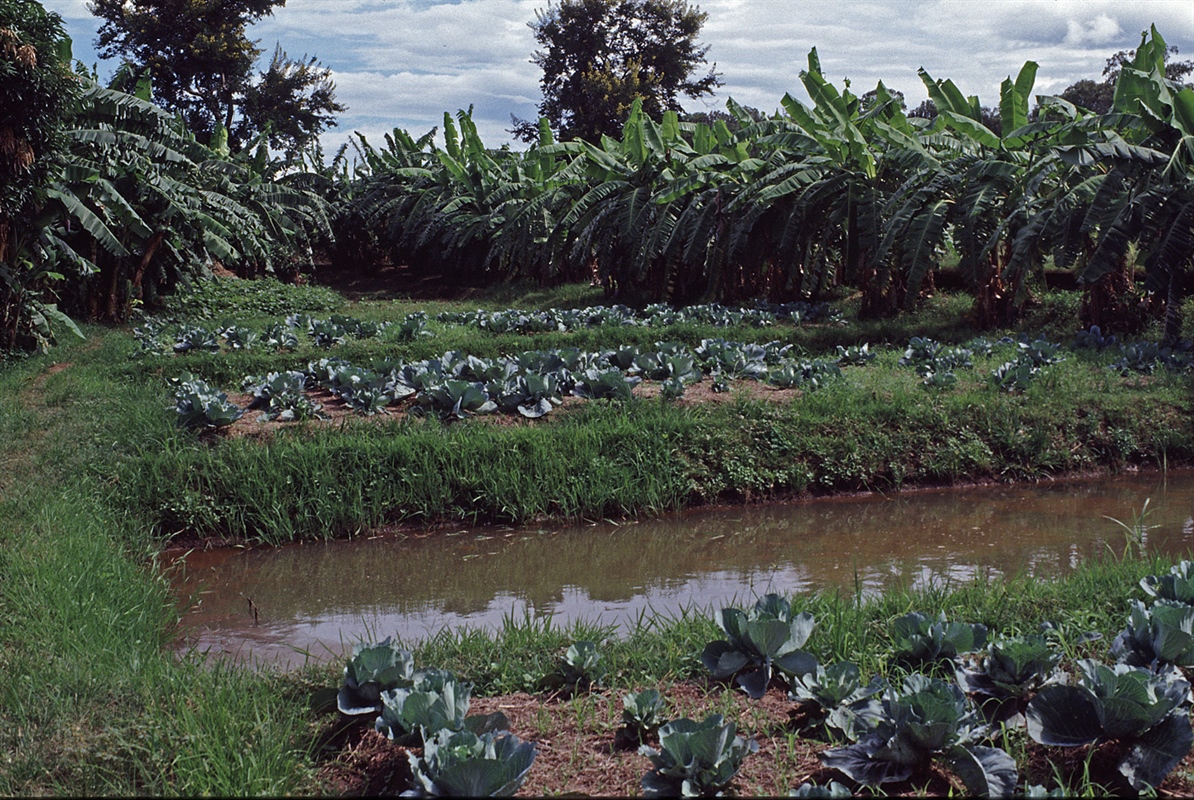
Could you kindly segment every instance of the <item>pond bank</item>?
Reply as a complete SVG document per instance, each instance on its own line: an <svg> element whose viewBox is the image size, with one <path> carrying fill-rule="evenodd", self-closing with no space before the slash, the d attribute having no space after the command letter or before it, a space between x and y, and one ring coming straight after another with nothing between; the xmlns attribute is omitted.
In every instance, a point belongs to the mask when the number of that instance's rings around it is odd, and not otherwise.
<svg viewBox="0 0 1194 800"><path fill-rule="evenodd" d="M367 535L351 541L307 542L277 547L164 551L174 593L185 603L180 646L240 660L292 666L342 657L345 645L373 635L395 635L408 644L466 626L493 632L508 618L550 618L562 627L579 620L625 632L643 615L673 617L685 612L711 615L715 609L767 592L791 594L823 590L872 595L892 586L959 585L983 575L990 581L1024 572L1043 578L1061 577L1083 560L1126 547L1124 528L1147 508L1146 544L1154 553L1180 558L1194 548L1194 472L1174 471L1108 479L916 492L782 504L695 509L651 519L555 526L454 528L414 535Z"/></svg>

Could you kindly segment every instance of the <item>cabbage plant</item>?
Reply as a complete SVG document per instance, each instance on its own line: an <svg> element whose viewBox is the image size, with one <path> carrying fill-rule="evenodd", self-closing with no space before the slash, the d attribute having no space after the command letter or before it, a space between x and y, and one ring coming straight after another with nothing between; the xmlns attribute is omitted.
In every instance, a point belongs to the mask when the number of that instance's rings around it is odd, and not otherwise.
<svg viewBox="0 0 1194 800"><path fill-rule="evenodd" d="M752 609L745 611L735 608L723 608L716 621L728 638L708 643L701 654L701 661L716 679L724 680L737 675L737 682L753 700L764 695L771 680L773 668L792 676L814 671L817 666L815 657L801 649L811 634L816 623L813 615L805 611L793 617L790 602L776 594L768 594L758 600Z"/></svg>
<svg viewBox="0 0 1194 800"><path fill-rule="evenodd" d="M731 342L721 339L704 339L694 352L705 373L717 373L733 379L765 379L768 373L768 357L777 358L781 351L769 349L767 346L750 343Z"/></svg>
<svg viewBox="0 0 1194 800"><path fill-rule="evenodd" d="M491 400L482 383L450 379L438 385L430 386L416 397L417 407L425 413L433 413L445 420L463 418L470 415L491 413L497 409L497 404Z"/></svg>
<svg viewBox="0 0 1194 800"><path fill-rule="evenodd" d="M687 383L695 382L700 379L701 375L695 364L694 356L686 354L658 351L639 355L633 360L633 371L649 380L660 381L675 379Z"/></svg>
<svg viewBox="0 0 1194 800"><path fill-rule="evenodd" d="M1158 576L1150 575L1141 579L1140 586L1150 596L1156 598L1175 601L1194 605L1194 562L1184 560L1170 568L1170 574Z"/></svg>
<svg viewBox="0 0 1194 800"><path fill-rule="evenodd" d="M427 318L425 312L419 311L408 314L401 322L396 324L396 338L400 341L409 342L421 337L435 336L433 332L427 329Z"/></svg>
<svg viewBox="0 0 1194 800"><path fill-rule="evenodd" d="M654 768L641 779L641 786L645 797L691 797L718 794L728 788L746 756L759 750L755 740L748 741L736 735L736 726L732 721L724 722L722 715L712 714L700 723L684 718L669 722L659 729L660 746L658 750L645 745L638 751L650 759Z"/></svg>
<svg viewBox="0 0 1194 800"><path fill-rule="evenodd" d="M881 712L874 729L857 743L824 751L820 756L822 762L864 785L875 786L905 780L930 766L934 759L943 759L971 793L976 795L1011 796L1018 778L1015 760L1002 749L975 744L988 737L988 727L982 723L977 710L957 685L921 674L913 674L906 679L901 689L888 689L883 696Z"/></svg>
<svg viewBox="0 0 1194 800"><path fill-rule="evenodd" d="M421 755L407 753L413 777L413 788L402 796L463 797L510 797L521 787L535 760L536 752L534 744L521 742L514 734L489 732L479 734L468 731L440 730L427 738Z"/></svg>
<svg viewBox="0 0 1194 800"><path fill-rule="evenodd" d="M601 683L606 674L606 668L601 662L601 657L596 644L590 641L579 641L571 644L552 672L543 679L544 687L549 689L584 690Z"/></svg>
<svg viewBox="0 0 1194 800"><path fill-rule="evenodd" d="M181 376L171 381L174 385L175 410L179 424L189 429L204 428L218 428L230 425L243 415L244 411L228 400L226 393L220 391L188 372L184 372Z"/></svg>
<svg viewBox="0 0 1194 800"><path fill-rule="evenodd" d="M355 646L353 656L345 663L343 683L337 698L337 704L340 711L348 715L359 715L375 713L382 708L381 692L402 686L410 686L414 675L414 659L411 653L392 644L392 638L388 637L384 641L374 644L361 643Z"/></svg>
<svg viewBox="0 0 1194 800"><path fill-rule="evenodd" d="M789 695L807 713L807 720L801 730L823 727L837 731L852 741L857 741L874 726L881 707L875 696L887 689L887 682L877 675L864 685L858 665L843 661L825 667L817 663L815 670L793 678Z"/></svg>
<svg viewBox="0 0 1194 800"><path fill-rule="evenodd" d="M634 376L626 376L618 369L601 370L596 368L590 368L584 372L573 388L572 393L577 396L587 399L615 399L625 401L632 399L632 388L641 382L641 378Z"/></svg>
<svg viewBox="0 0 1194 800"><path fill-rule="evenodd" d="M266 346L278 349L292 351L298 347L297 331L284 323L274 323L266 327L262 335L262 340Z"/></svg>
<svg viewBox="0 0 1194 800"><path fill-rule="evenodd" d="M637 693L633 692L623 695L622 731L630 738L639 742L656 733L663 723L664 702L658 689L650 688Z"/></svg>
<svg viewBox="0 0 1194 800"><path fill-rule="evenodd" d="M443 730L468 730L476 734L509 728L508 719L500 711L489 715L467 717L471 694L471 684L459 682L451 672L437 669L424 669L416 672L410 684L382 691L380 713L375 722L375 729L397 744L422 744L428 733Z"/></svg>
<svg viewBox="0 0 1194 800"><path fill-rule="evenodd" d="M1002 364L990 373L988 381L993 388L1010 392L1025 391L1034 381L1040 370L1030 359L1019 359Z"/></svg>
<svg viewBox="0 0 1194 800"><path fill-rule="evenodd" d="M215 334L200 326L187 326L182 327L176 334L172 350L176 353L185 353L194 350L209 352L219 352L220 347L216 339Z"/></svg>
<svg viewBox="0 0 1194 800"><path fill-rule="evenodd" d="M875 358L877 354L869 351L869 343L865 343L860 346L855 345L848 347L837 346L837 363L841 366L846 366L850 365L859 366L863 366L867 364Z"/></svg>
<svg viewBox="0 0 1194 800"><path fill-rule="evenodd" d="M1022 724L1022 709L1032 694L1047 685L1064 681L1064 675L1057 668L1062 656L1053 649L1044 636L1038 634L998 639L990 643L985 654L973 663L976 668L959 667L956 673L957 680L962 689L968 693L981 695L996 701L994 717Z"/></svg>
<svg viewBox="0 0 1194 800"><path fill-rule="evenodd" d="M1164 666L1194 667L1194 606L1175 600L1158 599L1150 609L1138 600L1133 599L1127 628L1120 632L1111 647L1111 654L1120 661L1129 665L1157 669Z"/></svg>
<svg viewBox="0 0 1194 800"><path fill-rule="evenodd" d="M524 417L533 419L543 416L562 403L562 399L558 378L552 374L527 373L507 379L501 386L499 391L489 393L497 396L497 406L505 411L516 411Z"/></svg>
<svg viewBox="0 0 1194 800"><path fill-rule="evenodd" d="M1158 787L1169 773L1188 753L1194 741L1187 704L1190 698L1190 684L1168 672L1159 673L1125 664L1110 666L1089 659L1079 660L1079 685L1057 685L1045 687L1029 702L1026 714L1029 737L1040 744L1064 747L1078 746L1112 741L1126 747L1117 766L1118 773L1138 792Z"/></svg>
<svg viewBox="0 0 1194 800"><path fill-rule="evenodd" d="M684 396L686 389L686 385L682 379L678 378L669 378L661 383L660 388L660 397L666 400L678 400Z"/></svg>
<svg viewBox="0 0 1194 800"><path fill-rule="evenodd" d="M231 350L247 350L252 349L253 345L259 340L260 336L257 332L251 329L236 325L230 325L219 332L224 338L227 345Z"/></svg>
<svg viewBox="0 0 1194 800"><path fill-rule="evenodd" d="M303 371L288 371L280 373L272 372L263 377L259 376L246 377L242 384L243 388L250 392L254 397L247 408L264 410L263 417L270 420L291 421L312 418L325 418L321 411L321 406L308 398L305 393L308 377Z"/></svg>
<svg viewBox="0 0 1194 800"><path fill-rule="evenodd" d="M955 659L959 654L980 649L986 644L987 627L980 623L969 624L947 621L945 613L941 612L935 620L917 612L912 612L896 619L893 623L892 632L896 648L896 661L913 666L922 664Z"/></svg>

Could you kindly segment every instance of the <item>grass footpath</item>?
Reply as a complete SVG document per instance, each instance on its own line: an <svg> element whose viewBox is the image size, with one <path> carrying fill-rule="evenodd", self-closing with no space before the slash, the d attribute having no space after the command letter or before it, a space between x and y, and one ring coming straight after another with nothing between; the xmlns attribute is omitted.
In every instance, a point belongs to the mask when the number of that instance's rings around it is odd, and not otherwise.
<svg viewBox="0 0 1194 800"><path fill-rule="evenodd" d="M339 665L316 666L288 676L178 659L169 648L177 613L154 560L166 537L179 531L271 540L351 534L384 521L445 519L500 520L661 512L697 502L986 479L1019 479L1145 464L1176 466L1194 460L1190 378L1168 372L1124 379L1106 369L1107 354L1074 354L1022 394L993 392L985 383L986 361L949 392L926 392L915 373L894 364L909 336L927 331L943 341L966 341L957 301L946 297L917 318L803 330L717 330L715 336L763 341L784 337L814 356L847 344L895 345L870 364L792 404L773 404L743 394L717 406L677 406L654 400L581 404L531 426L405 420L292 430L267 441L207 441L176 428L165 379L185 368L231 387L244 375L284 366L255 353L146 361L128 331L88 328L89 338L0 368L0 794L296 794L336 788L329 771L344 755L326 735L331 720L310 699L338 681ZM1100 648L1121 626L1141 575L1167 571L1169 564L1130 555L1105 560L1058 582L1019 579L914 592L898 590L863 604L828 594L798 600L822 621L810 644L822 661L851 657L866 670L888 670L883 658L887 623L905 611L946 609L951 618L985 623L996 633L1028 632L1045 619L1069 632L1101 631ZM484 696L528 691L573 638L602 641L614 689L688 681L702 675L697 654L716 633L711 619L684 615L671 620L644 620L639 630L618 639L599 629L558 630L539 621L512 624L496 635L463 630L419 645L418 662L454 669ZM402 352L413 359L455 348L486 356L523 343L515 337L446 330ZM672 338L694 344L711 332L696 327L659 332L621 331L583 347ZM1061 298L1028 325L1073 330ZM414 306L381 303L352 309L357 316L394 317ZM545 305L597 301L574 289L537 299ZM563 346L564 336L536 339L536 347ZM799 774L758 791L782 792ZM375 354L370 343L352 343L363 359ZM714 685L708 703L729 703ZM290 367L313 357L300 351Z"/></svg>

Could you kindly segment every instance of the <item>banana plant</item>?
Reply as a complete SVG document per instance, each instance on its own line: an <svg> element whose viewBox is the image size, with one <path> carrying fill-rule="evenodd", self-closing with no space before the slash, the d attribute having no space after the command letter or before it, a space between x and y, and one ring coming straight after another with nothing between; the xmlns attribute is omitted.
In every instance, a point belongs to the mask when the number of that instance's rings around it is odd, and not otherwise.
<svg viewBox="0 0 1194 800"><path fill-rule="evenodd" d="M1163 341L1171 345L1180 339L1185 279L1194 256L1194 89L1174 83L1165 77L1166 44L1154 25L1144 35L1131 63L1123 66L1116 84L1112 111L1126 122L1125 140L1140 147L1081 148L1067 156L1093 158L1111 167L1106 181L1114 190L1095 194L1087 215L1097 227L1096 247L1080 276L1085 283L1092 283L1113 272L1124 259L1130 244L1138 248L1147 273L1147 287L1165 295L1166 316Z"/></svg>

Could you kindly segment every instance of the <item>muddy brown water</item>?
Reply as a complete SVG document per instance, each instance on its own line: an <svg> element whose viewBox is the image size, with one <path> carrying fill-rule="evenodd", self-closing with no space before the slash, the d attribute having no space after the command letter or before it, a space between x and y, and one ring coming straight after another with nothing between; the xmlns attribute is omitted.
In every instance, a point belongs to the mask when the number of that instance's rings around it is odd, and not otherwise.
<svg viewBox="0 0 1194 800"><path fill-rule="evenodd" d="M551 528L489 528L283 546L168 554L166 561L176 594L186 606L181 645L215 656L292 666L309 659L340 658L357 641L395 635L410 644L447 627L499 628L505 618L551 617L554 625L580 619L625 627L643 615L676 615L684 608L708 613L725 605L742 605L771 590L788 594L825 588L872 593L898 582L917 584L967 581L980 571L994 576L1025 571L1041 577L1060 576L1088 557L1125 546L1125 530L1107 516L1130 524L1148 499L1146 547L1181 559L1194 551L1194 471L1090 481L990 487L695 511L657 519Z"/></svg>

